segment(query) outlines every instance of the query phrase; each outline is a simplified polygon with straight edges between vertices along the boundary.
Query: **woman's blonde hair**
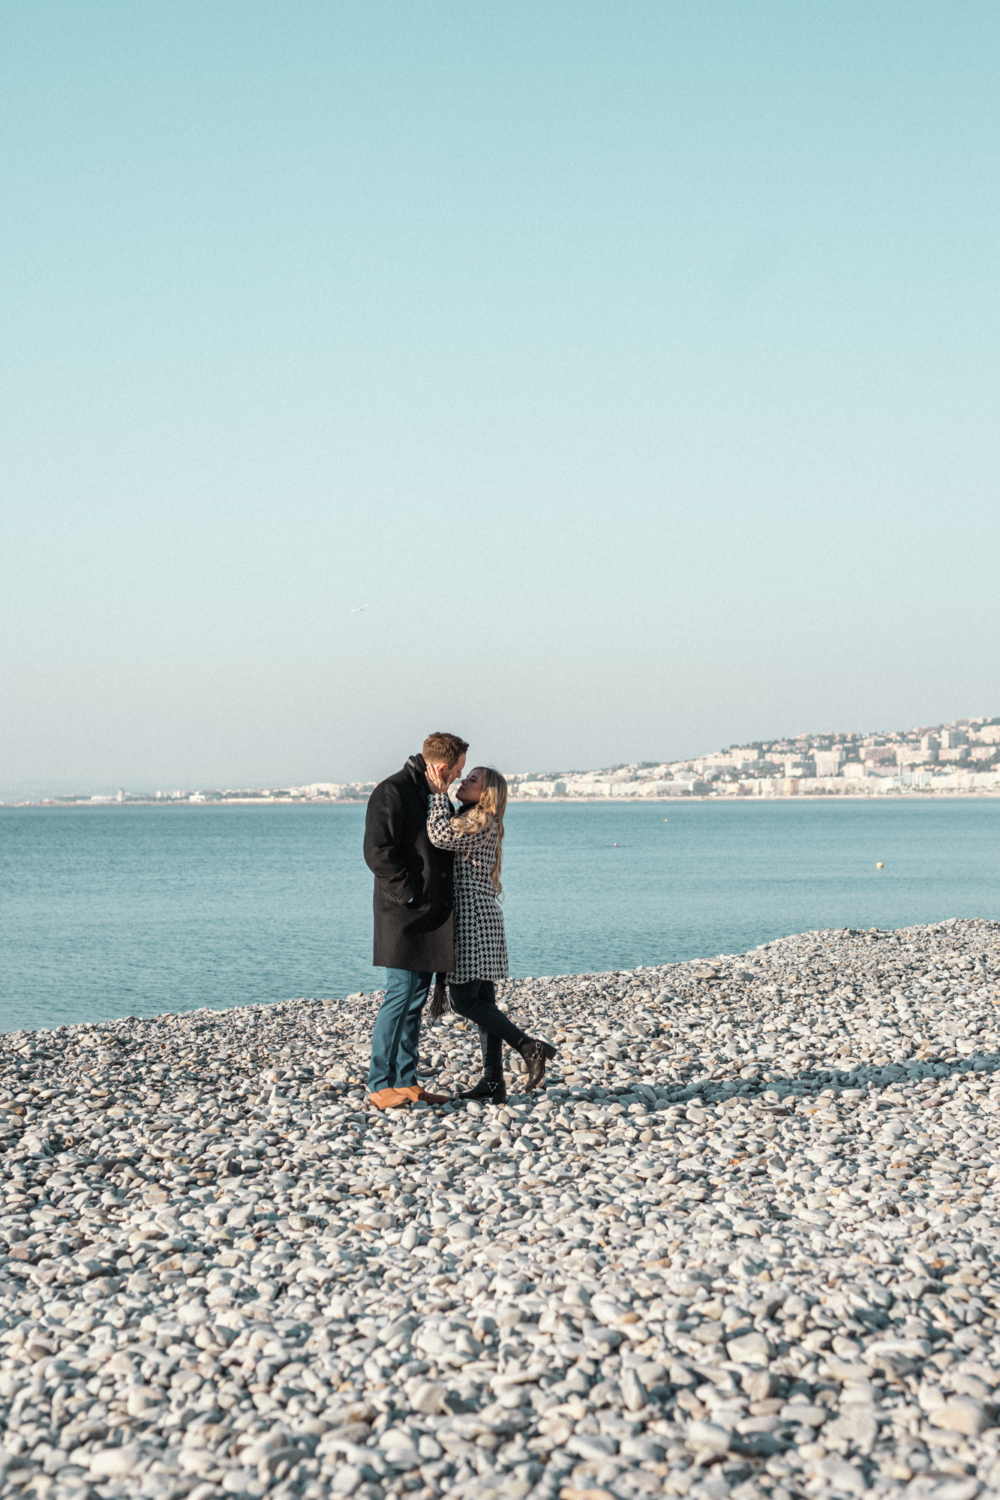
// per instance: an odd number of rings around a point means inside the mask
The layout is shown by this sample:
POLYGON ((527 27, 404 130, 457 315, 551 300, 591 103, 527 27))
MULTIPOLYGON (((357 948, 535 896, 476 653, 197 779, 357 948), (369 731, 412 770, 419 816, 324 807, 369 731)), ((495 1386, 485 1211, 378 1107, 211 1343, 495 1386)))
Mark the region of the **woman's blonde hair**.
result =
POLYGON ((502 892, 501 875, 504 828, 503 820, 507 802, 508 790, 506 779, 492 767, 481 767, 483 775, 483 788, 479 801, 451 819, 451 827, 457 834, 474 834, 493 824, 498 830, 497 853, 489 875, 498 895, 502 892))

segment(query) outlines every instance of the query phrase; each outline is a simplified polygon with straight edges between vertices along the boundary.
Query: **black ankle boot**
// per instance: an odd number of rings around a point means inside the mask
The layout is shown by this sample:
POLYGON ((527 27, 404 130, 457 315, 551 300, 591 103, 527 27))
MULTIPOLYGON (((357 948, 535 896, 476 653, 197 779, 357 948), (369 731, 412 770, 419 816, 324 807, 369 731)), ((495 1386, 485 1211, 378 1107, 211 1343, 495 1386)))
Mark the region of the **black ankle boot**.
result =
POLYGON ((542 1040, 529 1038, 519 1050, 526 1064, 527 1074, 525 1092, 531 1092, 537 1089, 541 1083, 544 1075, 546 1062, 552 1060, 556 1055, 556 1049, 549 1043, 542 1040))
POLYGON ((460 1093, 457 1098, 468 1100, 479 1100, 501 1105, 506 1102, 506 1087, 502 1078, 498 1080, 491 1080, 483 1076, 473 1089, 460 1093))

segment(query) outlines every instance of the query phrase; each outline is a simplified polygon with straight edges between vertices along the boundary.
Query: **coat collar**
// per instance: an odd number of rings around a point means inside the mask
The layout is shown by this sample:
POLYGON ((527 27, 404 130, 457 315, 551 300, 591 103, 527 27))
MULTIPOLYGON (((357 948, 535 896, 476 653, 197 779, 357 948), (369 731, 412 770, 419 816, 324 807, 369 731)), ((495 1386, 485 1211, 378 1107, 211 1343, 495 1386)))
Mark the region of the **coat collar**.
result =
POLYGON ((426 780, 426 763, 422 754, 418 752, 407 759, 404 769, 408 772, 410 777, 422 792, 427 792, 429 788, 426 780))

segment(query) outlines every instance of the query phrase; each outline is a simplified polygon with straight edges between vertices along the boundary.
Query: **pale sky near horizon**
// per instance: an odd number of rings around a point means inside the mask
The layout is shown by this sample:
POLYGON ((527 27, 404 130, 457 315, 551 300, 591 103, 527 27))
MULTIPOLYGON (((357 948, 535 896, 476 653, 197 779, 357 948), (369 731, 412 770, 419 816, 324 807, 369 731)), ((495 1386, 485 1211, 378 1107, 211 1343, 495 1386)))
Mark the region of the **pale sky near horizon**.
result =
POLYGON ((801 730, 895 728, 999 711, 997 582, 1000 351, 998 219, 1000 12, 994 4, 856 3, 418 3, 59 3, 0 3, 0 403, 1 794, 282 784, 383 776, 435 728, 464 732, 476 757, 511 770, 577 768, 680 756, 801 730))

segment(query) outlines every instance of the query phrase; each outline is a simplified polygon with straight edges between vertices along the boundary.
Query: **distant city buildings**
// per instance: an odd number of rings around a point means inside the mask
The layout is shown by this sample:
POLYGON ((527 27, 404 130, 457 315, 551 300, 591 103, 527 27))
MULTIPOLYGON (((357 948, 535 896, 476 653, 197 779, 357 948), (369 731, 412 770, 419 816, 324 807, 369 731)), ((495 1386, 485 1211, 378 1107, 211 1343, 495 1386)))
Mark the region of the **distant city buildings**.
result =
MULTIPOLYGON (((522 801, 634 799, 867 795, 1000 794, 1000 718, 961 719, 946 725, 864 735, 828 732, 738 746, 677 762, 640 762, 591 771, 527 772, 507 775, 511 798, 522 801)), ((320 782, 284 788, 163 790, 152 793, 83 794, 46 799, 46 805, 219 804, 365 803, 376 785, 372 781, 347 783, 320 782)))
POLYGON ((865 735, 828 732, 732 747, 689 760, 670 763, 640 763, 587 772, 525 773, 508 777, 512 797, 520 800, 672 797, 677 796, 744 797, 914 794, 972 792, 1000 794, 1000 719, 959 720, 949 725, 865 735))
POLYGON ((101 803, 231 804, 252 804, 338 802, 366 802, 375 786, 374 782, 316 783, 298 787, 280 788, 192 790, 157 791, 153 793, 131 793, 120 791, 116 796, 84 794, 51 798, 52 805, 87 805, 101 803))

